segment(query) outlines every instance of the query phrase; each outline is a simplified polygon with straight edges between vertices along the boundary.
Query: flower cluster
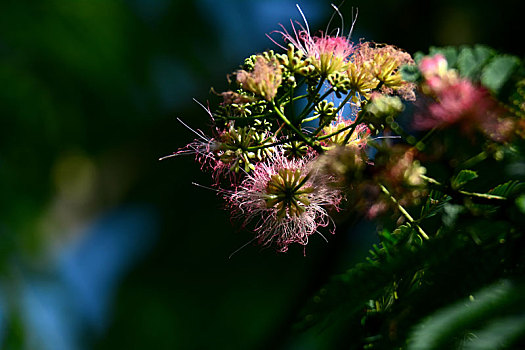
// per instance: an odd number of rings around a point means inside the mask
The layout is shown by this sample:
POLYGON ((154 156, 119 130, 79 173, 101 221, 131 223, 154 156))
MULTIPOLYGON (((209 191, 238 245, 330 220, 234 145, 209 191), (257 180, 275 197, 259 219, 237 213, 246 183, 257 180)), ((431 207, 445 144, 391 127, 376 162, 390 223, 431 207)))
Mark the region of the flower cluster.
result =
POLYGON ((363 109, 374 94, 412 99, 413 84, 403 80, 400 74, 400 66, 413 63, 410 55, 392 46, 364 42, 354 43, 345 35, 321 33, 312 36, 306 23, 297 30, 292 22, 293 36, 285 29, 275 32, 282 35, 283 42, 277 44, 284 52, 278 53, 271 50, 247 58, 241 68, 234 73, 235 79, 230 81, 231 90, 220 93, 223 101, 215 111, 206 108, 213 125, 213 137, 197 131, 198 138, 174 154, 193 154, 205 169, 211 170, 216 186, 220 187, 233 217, 246 227, 254 231, 258 242, 263 245, 273 244, 281 251, 286 251, 291 243, 307 244, 309 236, 334 223, 328 212, 338 209, 343 196, 338 174, 327 172, 321 165, 324 152, 341 148, 353 149, 362 164, 372 164, 366 155, 371 133, 363 109))
POLYGON ((264 246, 272 245, 284 253, 293 242, 305 246, 311 236, 329 225, 334 232, 332 213, 347 205, 369 219, 388 213, 398 218, 397 222, 409 222, 424 238, 428 236, 409 213, 411 208, 423 205, 431 192, 430 187, 441 183, 428 176, 425 162, 433 157, 422 153, 434 133, 455 127, 473 143, 480 133, 484 141, 502 144, 511 138, 514 126, 525 125, 522 121, 508 115, 506 108, 496 102, 489 90, 449 68, 447 60, 440 54, 422 58, 417 65, 409 54, 395 46, 364 41, 353 42, 339 30, 333 36, 326 33, 311 34, 308 25, 292 24, 292 29, 275 31, 281 38, 272 40, 282 51, 270 50, 248 57, 229 81, 229 90, 216 94, 223 99, 216 109, 205 108, 212 122, 212 137, 196 130, 197 139, 173 154, 193 154, 204 169, 209 170, 234 219, 243 227, 253 231, 257 242, 264 246), (412 119, 399 117, 416 97, 416 112, 412 119), (410 79, 405 76, 406 69, 417 72, 419 79, 410 79), (411 131, 428 132, 422 135, 410 135, 411 131))

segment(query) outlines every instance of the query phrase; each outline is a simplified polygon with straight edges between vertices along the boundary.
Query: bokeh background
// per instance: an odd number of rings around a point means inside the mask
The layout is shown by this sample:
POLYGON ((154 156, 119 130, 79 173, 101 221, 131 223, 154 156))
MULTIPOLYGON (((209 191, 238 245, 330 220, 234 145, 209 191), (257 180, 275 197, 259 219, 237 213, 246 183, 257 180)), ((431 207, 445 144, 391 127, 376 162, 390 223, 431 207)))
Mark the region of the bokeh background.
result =
MULTIPOLYGON (((208 185, 212 182, 189 157, 157 161, 193 139, 192 133, 175 120, 179 117, 194 128, 207 129, 207 113, 192 100, 217 102, 209 87, 221 92, 227 88, 226 75, 236 69, 248 55, 277 47, 264 35, 301 17, 293 1, 65 0, 1 0, 0 13, 0 349, 66 350, 71 349, 318 349, 339 348, 343 340, 332 337, 329 330, 295 334, 292 324, 304 301, 334 273, 340 272, 362 258, 375 238, 372 224, 348 220, 328 242, 313 236, 304 256, 302 247, 293 247, 286 255, 248 244, 229 259, 230 254, 251 240, 251 235, 232 224, 215 192, 193 186, 192 182, 208 185)), ((394 44, 412 53, 434 46, 481 43, 523 57, 523 30, 517 1, 482 2, 478 1, 354 0, 340 6, 348 31, 353 7, 360 10, 353 37, 394 44)), ((313 29, 323 29, 333 12, 328 1, 303 0, 299 3, 313 29)), ((341 25, 336 17, 331 28, 341 25)))

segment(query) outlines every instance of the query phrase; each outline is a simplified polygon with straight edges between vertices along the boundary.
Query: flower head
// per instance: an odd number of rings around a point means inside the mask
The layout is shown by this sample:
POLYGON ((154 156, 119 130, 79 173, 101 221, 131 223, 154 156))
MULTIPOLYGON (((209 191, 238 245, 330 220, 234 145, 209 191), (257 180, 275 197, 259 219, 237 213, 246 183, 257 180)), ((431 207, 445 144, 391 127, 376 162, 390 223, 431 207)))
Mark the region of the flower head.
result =
POLYGON ((513 120, 505 116, 508 111, 497 103, 486 88, 475 84, 464 78, 459 77, 457 71, 448 68, 447 60, 442 54, 422 58, 418 66, 424 79, 421 88, 422 92, 427 95, 427 100, 419 102, 419 110, 414 117, 414 126, 422 130, 434 128, 446 128, 457 125, 464 134, 472 136, 474 132, 479 131, 489 138, 497 142, 505 142, 511 137, 514 126, 513 120))
MULTIPOLYGON (((217 137, 210 137, 205 134, 199 129, 193 129, 181 120, 177 120, 196 135, 198 137, 185 146, 181 148, 172 154, 167 156, 161 157, 160 160, 181 155, 195 155, 195 160, 201 164, 201 168, 211 169, 216 179, 218 179, 219 174, 222 174, 228 167, 226 164, 220 161, 219 153, 221 152, 222 144, 220 137, 221 132, 217 129, 214 130, 217 137)), ((208 108, 199 103, 208 113, 213 121, 213 116, 208 108)))
POLYGON ((261 55, 256 56, 254 67, 252 71, 239 70, 236 74, 237 82, 241 85, 244 90, 252 92, 268 101, 272 101, 276 95, 282 81, 282 71, 277 58, 273 57, 269 59, 261 55))
POLYGON ((224 106, 231 105, 243 105, 251 103, 255 101, 255 98, 254 98, 250 96, 246 96, 236 92, 232 91, 228 91, 217 94, 223 97, 223 102, 220 104, 224 106))
POLYGON ((441 77, 447 74, 448 68, 448 64, 446 58, 441 54, 437 54, 433 56, 427 56, 421 59, 419 66, 420 70, 422 74, 425 79, 432 76, 437 76, 441 77))
POLYGON ((424 57, 419 64, 419 68, 423 77, 424 81, 422 85, 422 89, 424 93, 432 95, 438 95, 449 86, 455 84, 460 80, 456 71, 448 68, 448 64, 446 58, 441 54, 435 54, 437 55, 424 57))
MULTIPOLYGON (((406 64, 414 64, 412 57, 407 53, 391 45, 383 45, 366 42, 360 44, 354 56, 353 62, 355 63, 357 73, 363 70, 372 75, 378 82, 377 86, 380 86, 383 93, 392 94, 394 92, 407 100, 415 100, 415 95, 414 91, 415 87, 414 83, 409 83, 402 79, 400 67, 406 64)), ((373 82, 371 79, 367 78, 370 86, 373 82)), ((356 73, 348 71, 349 76, 356 73)), ((367 77, 364 73, 360 74, 367 77)))
POLYGON ((202 135, 177 151, 170 155, 160 158, 161 160, 167 158, 182 155, 194 155, 196 161, 200 163, 204 167, 208 167, 213 169, 220 168, 219 162, 216 156, 217 152, 220 150, 221 145, 220 141, 202 134, 202 135))
POLYGON ((425 174, 426 170, 417 159, 418 154, 415 149, 400 145, 395 145, 379 150, 374 157, 373 166, 369 167, 363 174, 361 178, 355 178, 352 188, 352 192, 348 196, 352 206, 358 210, 364 213, 367 218, 372 219, 390 210, 395 211, 399 210, 398 203, 402 206, 411 206, 420 204, 428 192, 426 185, 421 176, 425 174), (392 201, 391 194, 397 201, 392 201), (383 190, 387 189, 388 195, 383 190))
POLYGON ((237 183, 239 173, 248 172, 255 168, 254 164, 263 160, 272 154, 274 148, 270 146, 266 147, 261 147, 271 144, 275 139, 266 131, 257 130, 250 127, 235 127, 233 123, 227 124, 225 129, 214 128, 214 137, 210 137, 206 135, 201 131, 192 129, 181 121, 181 122, 199 137, 181 148, 176 152, 161 159, 182 155, 194 155, 196 160, 201 163, 202 167, 212 171, 214 180, 218 184, 223 176, 227 175, 233 186, 237 183))
POLYGON ((328 138, 325 141, 326 146, 330 148, 338 146, 346 146, 362 148, 366 145, 370 131, 365 124, 359 124, 355 126, 353 120, 343 118, 340 115, 336 120, 329 125, 323 128, 322 133, 325 135, 333 135, 328 138))
MULTIPOLYGON (((328 35, 322 32, 318 35, 312 36, 305 18, 301 10, 299 10, 305 22, 305 27, 299 24, 300 29, 296 29, 292 21, 292 28, 293 34, 289 33, 281 24, 283 31, 275 31, 283 36, 284 41, 290 43, 305 56, 306 61, 309 61, 315 68, 317 74, 326 77, 331 74, 339 72, 340 73, 346 71, 346 65, 355 48, 352 42, 345 36, 339 36, 340 30, 337 30, 336 35, 328 35)), ((274 41, 279 46, 285 50, 283 46, 274 41)))
POLYGON ((365 150, 355 147, 350 147, 336 146, 331 148, 326 152, 319 156, 316 161, 316 166, 322 171, 328 174, 331 174, 337 178, 338 182, 351 188, 354 187, 354 184, 362 182, 365 175, 364 171, 366 166, 371 163, 365 150))
POLYGON ((259 244, 266 245, 275 244, 281 252, 286 251, 291 243, 307 244, 309 236, 316 232, 318 228, 328 226, 331 220, 324 206, 337 207, 341 200, 340 190, 329 186, 333 181, 330 175, 323 174, 312 167, 312 158, 288 159, 280 149, 267 161, 259 164, 246 177, 234 193, 228 194, 228 200, 232 209, 233 216, 241 219, 243 224, 255 223, 254 231, 259 244))
MULTIPOLYGON (((375 158, 374 181, 373 186, 377 188, 377 184, 383 184, 393 196, 401 206, 406 207, 420 204, 428 192, 426 185, 421 176, 426 173, 426 168, 422 166, 418 159, 418 154, 415 149, 400 145, 395 145, 390 148, 377 153, 375 158)), ((389 209, 396 211, 398 210, 397 204, 393 202, 390 198, 376 188, 375 192, 377 197, 370 196, 375 191, 368 187, 368 193, 369 207, 366 211, 367 217, 372 218, 380 214, 389 209)))
POLYGON ((369 102, 364 107, 361 115, 362 117, 362 121, 366 123, 371 130, 375 132, 379 130, 383 130, 389 126, 389 119, 393 120, 396 117, 404 110, 404 105, 399 97, 386 95, 375 92, 371 94, 369 102))
POLYGON ((415 116, 414 122, 414 126, 419 129, 444 128, 454 125, 459 125, 463 132, 469 133, 482 127, 497 117, 499 113, 497 105, 486 89, 473 85, 469 80, 460 80, 439 91, 438 100, 421 109, 415 116))
MULTIPOLYGON (((320 75, 325 76, 338 72, 343 72, 346 68, 346 64, 350 56, 354 50, 354 46, 346 37, 325 35, 321 33, 321 36, 307 37, 304 40, 308 47, 307 52, 308 57, 311 57, 312 63, 316 68, 320 75)), ((301 34, 306 35, 306 33, 301 34)))
POLYGON ((273 142, 273 138, 266 131, 259 131, 250 127, 235 127, 231 124, 229 129, 221 133, 219 137, 221 142, 219 150, 217 154, 221 162, 228 166, 228 170, 238 174, 241 169, 246 173, 255 168, 254 163, 262 160, 273 152, 273 147, 263 148, 254 148, 254 146, 259 146, 269 144, 273 142))
POLYGON ((370 62, 363 62, 359 63, 355 62, 350 62, 347 66, 347 74, 349 81, 349 86, 352 91, 360 95, 366 99, 369 99, 371 95, 371 91, 379 85, 379 81, 372 72, 370 62))

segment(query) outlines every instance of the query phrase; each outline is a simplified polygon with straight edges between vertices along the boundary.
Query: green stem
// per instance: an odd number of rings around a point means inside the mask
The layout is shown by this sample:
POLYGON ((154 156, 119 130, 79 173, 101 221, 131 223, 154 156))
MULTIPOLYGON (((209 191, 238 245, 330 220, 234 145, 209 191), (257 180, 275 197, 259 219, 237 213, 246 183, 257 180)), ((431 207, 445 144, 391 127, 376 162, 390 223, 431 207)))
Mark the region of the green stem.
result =
POLYGON ((329 134, 318 137, 317 140, 321 141, 322 140, 327 139, 338 134, 347 130, 351 128, 355 124, 351 124, 349 125, 344 127, 339 130, 336 131, 329 134))
POLYGON ((321 101, 325 99, 327 97, 332 93, 334 92, 334 89, 332 88, 328 89, 319 99, 319 101, 321 101))
POLYGON ((293 85, 290 90, 291 92, 290 97, 291 95, 290 104, 290 112, 292 116, 295 116, 294 101, 293 99, 294 95, 294 90, 293 85))
POLYGON ((470 168, 475 165, 481 162, 486 159, 488 155, 487 154, 485 151, 483 151, 473 157, 465 161, 461 167, 461 169, 465 169, 470 168))
POLYGON ((305 108, 301 113, 298 118, 298 120, 301 120, 307 116, 315 106, 314 100, 315 101, 316 99, 317 94, 318 94, 322 87, 325 81, 325 77, 321 78, 317 87, 313 94, 308 94, 312 96, 312 100, 308 102, 307 106, 305 108))
POLYGON ((416 149, 420 151, 424 150, 425 146, 425 144, 424 142, 435 132, 436 128, 433 128, 425 134, 417 143, 415 143, 414 147, 416 147, 416 149))
MULTIPOLYGON (((333 114, 337 116, 337 114, 349 100, 353 95, 351 92, 350 90, 348 94, 338 107, 333 114)), ((320 123, 319 127, 314 131, 313 135, 316 135, 326 126, 320 123)), ((335 133, 334 135, 338 133, 343 131, 343 129, 346 130, 346 128, 343 128, 335 133)), ((323 139, 326 138, 325 136, 323 139)))
POLYGON ((270 114, 266 114, 262 115, 249 116, 241 117, 237 117, 225 116, 221 116, 219 117, 228 120, 244 120, 263 119, 268 118, 272 115, 270 114))
POLYGON ((283 95, 282 95, 278 101, 277 101, 279 105, 283 105, 294 99, 293 96, 294 90, 302 86, 306 80, 307 79, 303 79, 294 87, 296 88, 293 87, 283 95), (291 99, 288 97, 292 96, 292 98, 291 99))
POLYGON ((255 146, 246 147, 245 149, 248 151, 253 151, 261 149, 268 148, 283 144, 288 143, 286 142, 291 141, 288 139, 283 139, 270 144, 266 144, 255 146))
POLYGON ((434 179, 424 175, 420 175, 421 178, 431 184, 438 186, 444 192, 450 194, 452 191, 452 195, 455 192, 466 196, 483 199, 488 200, 493 200, 504 201, 508 198, 501 196, 482 193, 471 192, 460 190, 453 190, 449 187, 434 179))
POLYGON ((304 98, 308 97, 308 95, 306 94, 302 95, 300 95, 293 98, 292 100, 294 101, 304 98))
POLYGON ((443 187, 445 186, 440 182, 432 178, 421 174, 420 177, 424 180, 431 184, 432 184, 443 187))
POLYGON ((276 113, 287 126, 292 130, 306 143, 310 146, 314 148, 315 148, 313 144, 311 139, 302 133, 296 126, 291 123, 277 106, 274 101, 272 101, 272 105, 274 110, 276 113))
POLYGON ((346 145, 350 139, 357 126, 360 122, 361 118, 362 120, 361 114, 357 114, 359 115, 356 118, 356 119, 352 125, 352 127, 348 133, 344 140, 343 145, 346 145))
POLYGON ((491 200, 499 200, 503 201, 507 200, 507 198, 502 196, 487 194, 471 192, 460 190, 458 190, 458 192, 464 195, 472 197, 481 198, 491 200))
POLYGON ((425 232, 416 222, 404 207, 400 205, 396 198, 391 195, 391 194, 385 186, 381 184, 379 184, 380 187, 384 194, 386 194, 390 199, 398 208, 403 215, 410 223, 410 225, 417 229, 418 232, 423 239, 427 240, 430 238, 429 237, 425 232))
POLYGON ((350 99, 350 98, 355 95, 352 92, 352 90, 350 90, 344 100, 340 103, 338 107, 335 111, 334 114, 337 115, 337 114, 344 106, 350 99))
POLYGON ((319 115, 315 115, 309 118, 303 119, 301 122, 301 124, 311 121, 312 121, 319 118, 319 115))

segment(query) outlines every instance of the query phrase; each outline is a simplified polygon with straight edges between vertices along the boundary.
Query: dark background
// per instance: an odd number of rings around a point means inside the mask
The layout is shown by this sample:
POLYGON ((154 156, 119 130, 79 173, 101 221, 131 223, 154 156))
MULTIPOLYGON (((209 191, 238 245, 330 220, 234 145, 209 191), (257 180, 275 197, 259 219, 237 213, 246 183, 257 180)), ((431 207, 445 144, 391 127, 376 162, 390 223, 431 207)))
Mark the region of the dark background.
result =
MULTIPOLYGON (((177 116, 193 127, 207 130, 207 114, 191 99, 215 101, 209 87, 220 92, 227 88, 226 77, 250 54, 277 47, 265 36, 282 24, 289 28, 289 19, 302 20, 293 1, 218 1, 136 0, 28 1, 2 0, 0 8, 0 349, 268 349, 326 349, 331 343, 330 331, 294 334, 290 328, 301 305, 331 274, 342 271, 364 257, 376 233, 370 222, 351 226, 352 220, 340 224, 338 233, 326 242, 319 236, 313 236, 304 256, 302 247, 293 247, 285 255, 249 244, 229 259, 230 255, 253 237, 232 224, 215 192, 192 186, 193 181, 207 186, 212 182, 189 157, 157 161, 193 140, 194 135, 176 120, 177 116)), ((348 31, 353 7, 359 7, 359 17, 352 37, 393 44, 413 53, 434 46, 481 43, 523 57, 523 32, 516 1, 381 1, 347 1, 341 8, 348 31)), ((329 2, 309 0, 300 3, 312 30, 324 29, 332 11, 329 2)), ((336 17, 331 28, 341 25, 336 17)))

